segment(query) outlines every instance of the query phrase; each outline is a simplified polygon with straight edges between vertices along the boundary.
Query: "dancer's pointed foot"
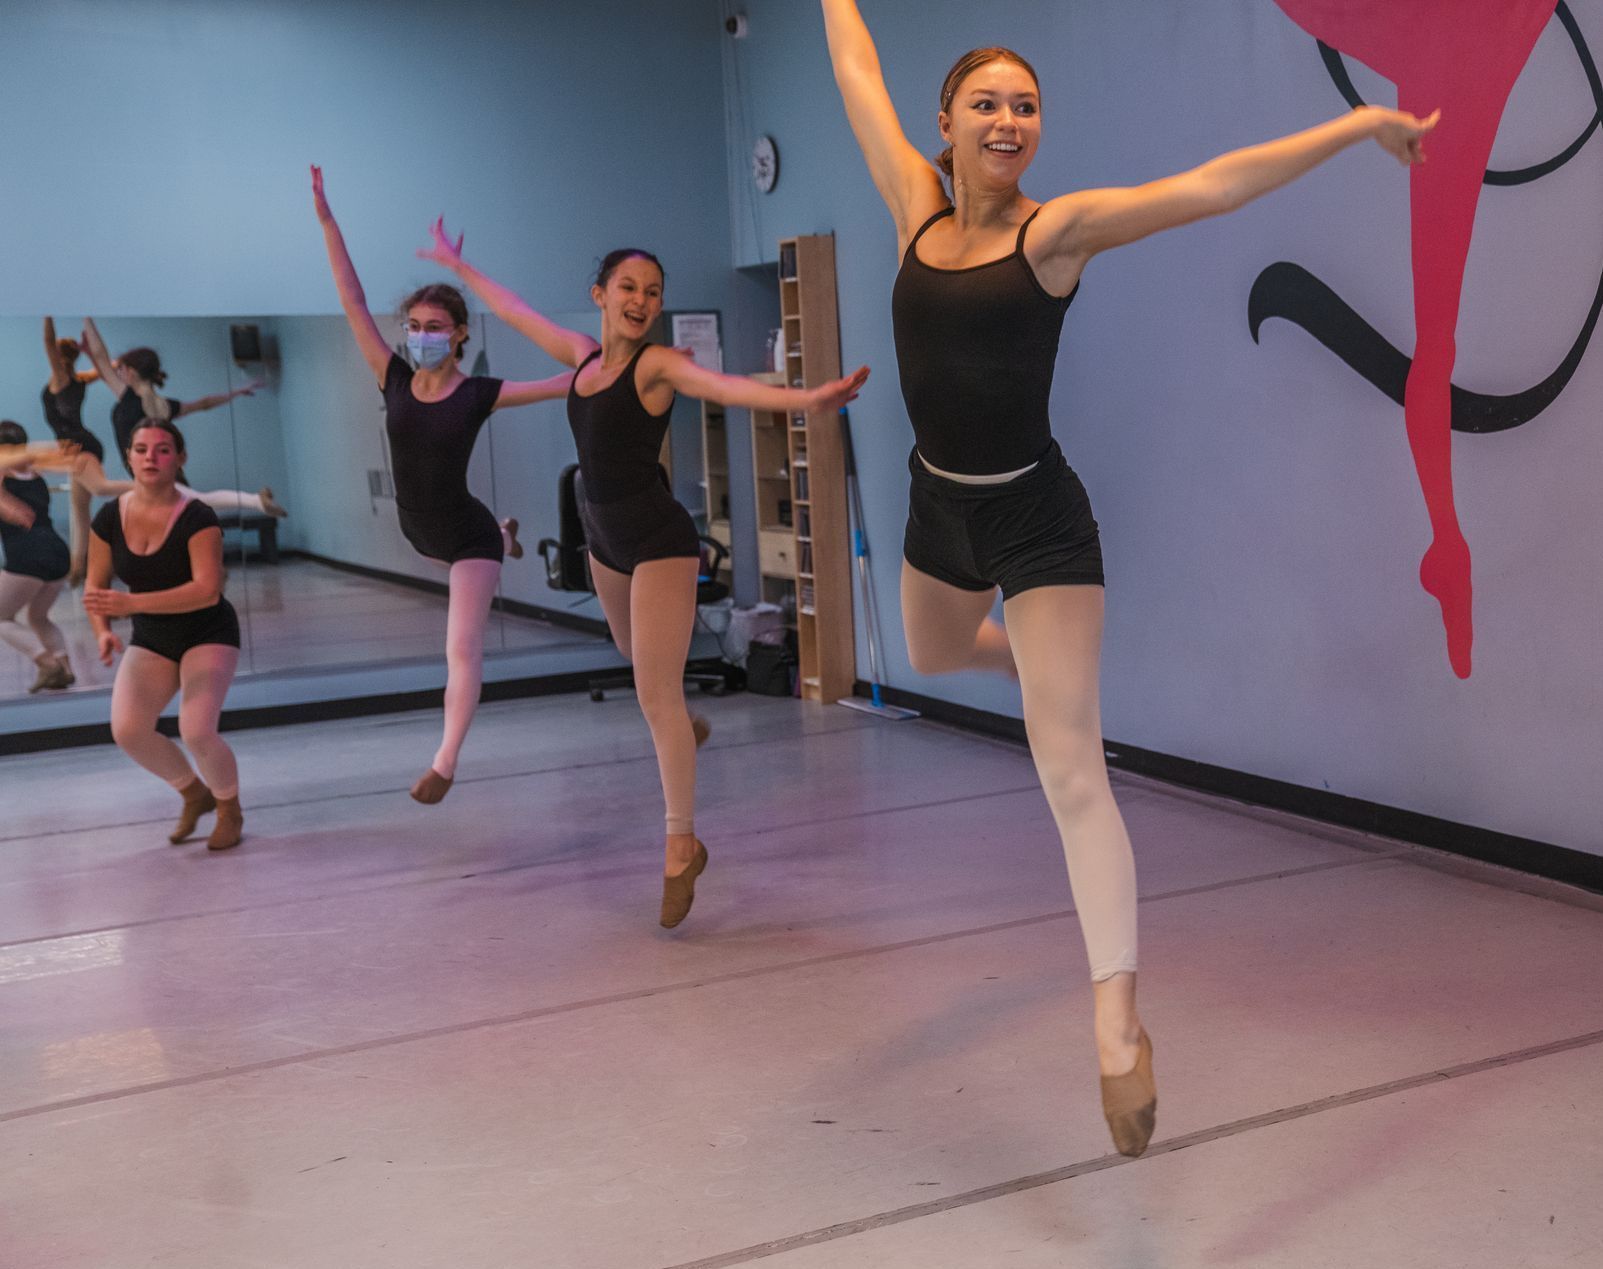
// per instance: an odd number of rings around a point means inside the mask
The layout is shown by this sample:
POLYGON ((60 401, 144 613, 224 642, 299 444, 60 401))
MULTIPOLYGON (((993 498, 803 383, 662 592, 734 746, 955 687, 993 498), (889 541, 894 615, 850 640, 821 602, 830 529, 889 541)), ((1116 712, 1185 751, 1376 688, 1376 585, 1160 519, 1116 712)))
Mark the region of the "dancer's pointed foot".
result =
POLYGON ((170 844, 180 844, 192 835, 201 816, 216 809, 218 804, 211 791, 198 776, 179 791, 184 803, 179 818, 169 837, 170 844))
POLYGON ((1152 1061, 1152 1045, 1144 1028, 1140 1036, 1138 1055, 1134 1066, 1127 1073, 1101 1076, 1101 1094, 1105 1118, 1116 1149, 1127 1157, 1138 1157, 1145 1151, 1155 1128, 1155 1114, 1157 1098, 1152 1061))
POLYGON ((411 797, 420 804, 433 805, 442 801, 454 783, 454 777, 445 777, 431 766, 418 779, 410 790, 411 797))
POLYGON ((1453 671, 1462 680, 1471 674, 1473 630, 1471 558, 1468 546, 1461 534, 1454 532, 1436 537, 1423 557, 1420 568, 1421 585, 1440 603, 1448 645, 1448 652, 1453 671))
POLYGON ((695 851, 691 860, 678 873, 664 875, 662 900, 659 920, 662 928, 674 928, 686 918, 693 904, 696 879, 704 872, 708 861, 708 854, 704 845, 699 839, 695 839, 695 851))
POLYGON ((522 559, 525 552, 518 539, 520 524, 516 518, 508 518, 501 521, 500 525, 503 535, 506 554, 511 559, 522 559))
POLYGON ((243 821, 242 811, 238 796, 216 798, 216 819, 207 843, 208 850, 216 852, 230 849, 238 845, 242 839, 243 821))
POLYGON ((691 715, 692 728, 696 746, 698 749, 703 746, 710 736, 711 730, 710 722, 704 717, 697 715, 691 715))
POLYGON ((290 513, 276 499, 270 487, 264 485, 260 490, 258 495, 265 513, 275 518, 285 518, 290 513))

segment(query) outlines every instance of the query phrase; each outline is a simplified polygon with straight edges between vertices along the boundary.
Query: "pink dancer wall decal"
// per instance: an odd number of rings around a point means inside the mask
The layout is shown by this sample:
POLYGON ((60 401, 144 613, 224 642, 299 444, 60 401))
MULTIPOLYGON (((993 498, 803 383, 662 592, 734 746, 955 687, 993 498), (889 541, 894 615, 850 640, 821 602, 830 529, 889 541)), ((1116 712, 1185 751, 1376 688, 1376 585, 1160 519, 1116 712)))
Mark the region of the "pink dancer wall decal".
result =
POLYGON ((1440 603, 1452 670, 1462 679, 1471 674, 1473 637, 1471 559, 1455 510, 1451 469, 1451 377, 1464 272, 1480 190, 1505 104, 1557 0, 1275 0, 1279 7, 1312 36, 1362 61, 1398 86, 1398 107, 1423 117, 1440 107, 1443 120, 1426 144, 1427 162, 1411 169, 1410 210, 1417 346, 1404 391, 1405 427, 1429 517, 1432 538, 1420 566, 1421 584, 1440 603))

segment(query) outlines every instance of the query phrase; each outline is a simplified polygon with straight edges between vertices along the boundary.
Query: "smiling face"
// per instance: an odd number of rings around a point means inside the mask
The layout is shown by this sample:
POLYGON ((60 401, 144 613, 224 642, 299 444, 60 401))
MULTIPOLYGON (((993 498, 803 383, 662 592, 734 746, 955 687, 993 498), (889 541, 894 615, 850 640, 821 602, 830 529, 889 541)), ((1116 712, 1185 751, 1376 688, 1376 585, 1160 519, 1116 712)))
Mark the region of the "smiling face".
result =
POLYGON ((134 431, 129 449, 129 464, 137 483, 146 488, 159 489, 174 484, 185 457, 183 450, 166 429, 157 427, 139 427, 134 431))
POLYGON ((978 66, 959 81, 938 121, 941 133, 952 147, 953 178, 957 182, 987 186, 1016 185, 1036 153, 1040 138, 1040 89, 1032 73, 1016 61, 999 57, 978 66))
POLYGON ((605 284, 592 287, 592 298, 602 313, 604 332, 611 332, 627 340, 644 340, 662 312, 664 279, 660 267, 652 260, 637 256, 623 260, 612 271, 605 284))

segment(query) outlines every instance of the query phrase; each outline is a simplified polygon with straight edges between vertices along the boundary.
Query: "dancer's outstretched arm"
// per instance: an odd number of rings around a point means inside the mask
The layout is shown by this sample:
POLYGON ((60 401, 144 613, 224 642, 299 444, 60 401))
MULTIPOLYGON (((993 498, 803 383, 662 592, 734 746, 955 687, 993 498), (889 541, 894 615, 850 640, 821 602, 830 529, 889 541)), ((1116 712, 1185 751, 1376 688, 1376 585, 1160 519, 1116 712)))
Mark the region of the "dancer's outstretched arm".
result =
POLYGON ((463 239, 461 235, 453 242, 445 232, 442 216, 431 227, 432 246, 417 251, 419 257, 439 264, 453 273, 501 319, 562 364, 576 368, 600 346, 588 335, 560 326, 536 311, 514 292, 489 278, 464 260, 461 254, 463 239))
POLYGON ((43 334, 46 354, 50 369, 49 390, 54 394, 58 394, 67 388, 73 381, 74 375, 61 352, 53 318, 47 315, 43 320, 43 334))
POLYGON ((368 308, 364 292, 324 192, 323 177, 320 167, 313 165, 311 171, 314 206, 322 228, 331 268, 344 312, 363 357, 381 386, 384 382, 392 353, 368 308))
POLYGON ((0 446, 0 473, 25 466, 45 470, 72 470, 77 463, 80 447, 73 442, 51 440, 30 442, 20 445, 0 446))
POLYGON ((1055 198, 1043 205, 1031 238, 1030 253, 1050 290, 1053 278, 1075 280, 1086 261, 1095 254, 1203 218, 1227 213, 1300 177, 1343 150, 1371 139, 1406 166, 1424 161, 1422 140, 1436 125, 1440 111, 1423 120, 1405 112, 1366 106, 1316 127, 1272 141, 1226 153, 1188 171, 1134 187, 1085 190, 1055 198))
POLYGON ((120 396, 131 384, 116 368, 92 318, 86 317, 83 324, 81 341, 83 349, 87 352, 101 381, 109 388, 120 396))
POLYGON ((265 380, 257 379, 239 388, 222 393, 214 394, 191 401, 180 403, 174 417, 189 415, 213 409, 227 403, 237 397, 247 397, 266 384, 265 380))
POLYGON ((948 203, 938 170, 906 138, 885 84, 873 40, 854 0, 822 0, 827 39, 834 72, 850 124, 869 167, 871 177, 895 219, 902 249, 920 225, 948 203))
POLYGON ((666 384, 684 395, 729 406, 785 412, 796 414, 836 410, 855 398, 870 372, 865 365, 849 376, 810 389, 790 388, 767 384, 746 377, 719 373, 702 367, 679 350, 653 345, 640 360, 639 389, 643 395, 656 386, 666 384))
POLYGON ((546 379, 531 381, 504 381, 494 407, 498 410, 531 404, 547 400, 565 398, 574 377, 574 371, 567 370, 546 379))

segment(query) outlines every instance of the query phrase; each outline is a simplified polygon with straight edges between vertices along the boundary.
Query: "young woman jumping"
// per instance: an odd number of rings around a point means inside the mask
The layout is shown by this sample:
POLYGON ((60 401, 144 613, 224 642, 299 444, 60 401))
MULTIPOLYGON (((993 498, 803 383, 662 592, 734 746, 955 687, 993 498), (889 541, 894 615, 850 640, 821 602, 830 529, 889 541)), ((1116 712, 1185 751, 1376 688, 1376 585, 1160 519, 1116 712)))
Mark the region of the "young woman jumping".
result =
POLYGON ((615 643, 633 667, 638 698, 652 735, 666 807, 664 882, 659 923, 669 929, 683 921, 693 903, 695 880, 707 866, 707 850, 694 831, 696 748, 707 732, 687 714, 682 675, 694 627, 701 544, 690 516, 668 490, 658 460, 676 393, 739 407, 798 413, 835 410, 856 396, 868 370, 811 390, 776 387, 698 367, 691 358, 647 340, 663 304, 664 270, 652 253, 631 247, 612 251, 602 262, 589 293, 602 315, 602 341, 557 325, 461 259, 461 239, 452 242, 437 221, 431 249, 419 253, 453 271, 499 317, 558 361, 574 368, 567 415, 575 438, 580 468, 580 509, 594 584, 615 643))
POLYGON ((1406 165, 1422 160, 1421 141, 1436 121, 1372 107, 1295 135, 1221 156, 1189 172, 1135 187, 1080 191, 1039 203, 1019 188, 1040 141, 1042 104, 1037 76, 1022 55, 999 47, 975 49, 957 61, 940 90, 938 127, 947 144, 935 167, 905 137, 885 85, 874 44, 854 0, 822 0, 829 50, 849 122, 896 225, 901 266, 891 302, 904 399, 915 433, 901 591, 909 660, 921 674, 987 668, 1019 678, 1030 749, 1060 834, 1091 967, 1104 1112, 1118 1150, 1139 1156, 1154 1129, 1156 1097, 1151 1044, 1136 1011, 1136 883, 1130 844, 1107 779, 1100 724, 1097 672, 1103 621, 1103 573, 1098 530, 1084 489, 1051 436, 1048 401, 1062 323, 1088 261, 1100 252, 1208 216, 1223 214, 1298 177, 1351 145, 1372 138, 1406 165), (1006 626, 988 616, 1000 588, 1006 626))
POLYGON ((431 764, 412 786, 411 797, 423 804, 440 803, 454 782, 458 759, 480 697, 484 637, 504 555, 521 556, 514 519, 501 522, 467 488, 467 468, 478 432, 493 411, 563 397, 572 377, 568 372, 541 381, 517 382, 463 374, 459 366, 469 334, 467 305, 457 289, 439 284, 418 289, 402 303, 406 343, 416 368, 392 353, 373 316, 324 192, 321 169, 311 168, 314 201, 341 304, 359 348, 383 393, 400 528, 418 554, 448 568, 447 674, 444 735, 431 764))

